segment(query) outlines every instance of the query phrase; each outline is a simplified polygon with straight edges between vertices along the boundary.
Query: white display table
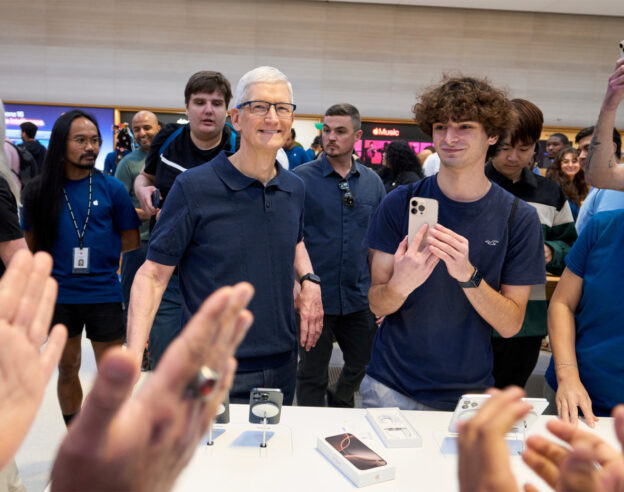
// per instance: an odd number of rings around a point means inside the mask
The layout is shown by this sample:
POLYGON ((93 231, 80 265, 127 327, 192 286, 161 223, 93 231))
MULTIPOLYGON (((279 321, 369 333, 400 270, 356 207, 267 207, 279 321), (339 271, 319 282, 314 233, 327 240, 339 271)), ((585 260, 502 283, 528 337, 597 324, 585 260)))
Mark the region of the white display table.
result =
MULTIPOLYGON (((269 426, 268 434, 270 438, 266 449, 259 448, 262 436, 262 426, 248 423, 249 406, 245 405, 230 405, 231 424, 215 425, 214 446, 202 444, 176 484, 175 491, 296 491, 332 492, 346 490, 356 490, 355 486, 316 449, 316 438, 350 431, 396 467, 396 479, 367 487, 364 490, 395 491, 458 491, 457 472, 457 456, 453 452, 442 454, 441 449, 452 448, 452 438, 445 440, 451 413, 406 411, 405 415, 423 439, 423 447, 412 449, 386 449, 365 417, 366 411, 362 409, 343 409, 299 407, 283 407, 280 425, 269 426)), ((542 490, 551 490, 522 461, 519 456, 512 456, 512 467, 519 484, 529 481, 542 490)), ((601 418, 595 431, 619 450, 611 418, 601 418)), ((545 423, 553 417, 542 417, 528 433, 546 434, 545 423)))

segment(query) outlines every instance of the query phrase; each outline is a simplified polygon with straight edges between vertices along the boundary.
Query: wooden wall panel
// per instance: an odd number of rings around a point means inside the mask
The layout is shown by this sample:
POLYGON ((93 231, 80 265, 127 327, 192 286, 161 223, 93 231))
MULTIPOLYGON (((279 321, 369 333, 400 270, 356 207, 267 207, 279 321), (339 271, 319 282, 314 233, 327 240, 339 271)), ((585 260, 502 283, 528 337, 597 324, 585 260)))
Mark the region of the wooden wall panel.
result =
MULTIPOLYGON (((362 114, 371 117, 408 118, 418 90, 438 80, 443 72, 488 76, 494 82, 509 89, 512 96, 530 99, 543 109, 547 125, 585 126, 595 121, 606 82, 617 57, 617 44, 623 36, 624 18, 382 5, 299 1, 151 0, 88 2, 73 0, 35 0, 0 4, 0 96, 5 100, 56 102, 121 106, 182 107, 183 87, 190 74, 201 69, 220 69, 234 84, 245 71, 262 64, 274 65, 284 71, 292 81, 299 112, 318 115, 335 102, 349 101, 358 106, 362 114)), ((618 125, 624 127, 624 111, 619 112, 618 125)))

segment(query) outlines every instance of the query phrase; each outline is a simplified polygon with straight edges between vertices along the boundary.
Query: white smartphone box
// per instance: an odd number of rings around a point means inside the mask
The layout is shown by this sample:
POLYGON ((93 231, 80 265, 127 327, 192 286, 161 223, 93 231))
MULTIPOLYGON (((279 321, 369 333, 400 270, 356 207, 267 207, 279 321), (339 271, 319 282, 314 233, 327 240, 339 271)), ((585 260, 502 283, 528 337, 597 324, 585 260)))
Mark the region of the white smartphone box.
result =
POLYGON ((386 447, 394 448, 422 447, 422 439, 418 432, 414 429, 404 416, 398 407, 390 408, 368 408, 366 416, 372 426, 386 447))
MULTIPOLYGON (((457 426, 459 422, 468 420, 474 416, 485 402, 490 398, 490 395, 484 394, 464 394, 459 400, 449 424, 449 432, 453 433, 457 433, 457 426)), ((522 398, 522 400, 531 404, 532 408, 522 419, 518 420, 510 430, 509 433, 524 433, 531 427, 548 406, 548 401, 543 398, 522 398)))
POLYGON ((321 453, 358 487, 362 487, 395 479, 396 469, 369 447, 351 433, 343 433, 338 435, 317 437, 317 447, 321 453))

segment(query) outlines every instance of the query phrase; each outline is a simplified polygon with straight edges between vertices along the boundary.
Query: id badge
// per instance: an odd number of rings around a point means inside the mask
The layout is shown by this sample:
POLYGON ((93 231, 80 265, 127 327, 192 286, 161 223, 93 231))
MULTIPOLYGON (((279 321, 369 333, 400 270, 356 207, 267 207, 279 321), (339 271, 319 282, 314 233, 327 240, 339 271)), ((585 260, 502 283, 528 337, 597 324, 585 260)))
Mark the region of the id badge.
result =
POLYGON ((73 248, 73 264, 72 273, 77 274, 85 274, 89 273, 89 247, 83 248, 73 248))

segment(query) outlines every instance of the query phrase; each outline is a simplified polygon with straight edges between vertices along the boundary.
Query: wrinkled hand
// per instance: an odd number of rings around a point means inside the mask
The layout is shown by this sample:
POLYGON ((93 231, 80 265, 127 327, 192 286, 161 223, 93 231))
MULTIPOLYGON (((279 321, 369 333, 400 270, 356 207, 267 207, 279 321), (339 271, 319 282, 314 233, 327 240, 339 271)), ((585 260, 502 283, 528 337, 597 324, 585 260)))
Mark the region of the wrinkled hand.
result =
POLYGON ((549 264, 552 261, 553 257, 553 252, 551 247, 545 244, 544 243, 545 260, 545 264, 549 264))
POLYGON ((510 464, 508 447, 505 441, 505 434, 509 432, 515 422, 527 413, 531 409, 531 405, 521 400, 524 395, 524 391, 517 387, 509 387, 502 391, 494 390, 488 391, 492 396, 472 419, 460 423, 458 440, 459 458, 459 473, 460 491, 465 492, 471 491, 478 492, 484 491, 509 492, 518 490, 510 464))
POLYGON ((151 216, 156 214, 157 209, 153 206, 151 197, 153 192, 157 189, 155 186, 137 186, 135 189, 136 195, 139 200, 141 208, 147 213, 151 216))
POLYGON ((130 354, 120 349, 111 349, 102 360, 94 387, 80 413, 74 420, 60 449, 52 471, 52 491, 110 490, 157 491, 170 490, 179 473, 190 459, 231 385, 236 365, 233 354, 252 322, 252 314, 245 309, 253 294, 253 288, 246 282, 220 289, 203 303, 199 310, 166 351, 155 371, 136 395, 131 396, 137 369, 130 354), (214 390, 214 397, 207 402, 185 396, 187 386, 204 364, 221 373, 220 382, 214 390))
POLYGON ((466 238, 439 224, 436 224, 435 228, 431 229, 429 239, 428 237, 429 248, 434 255, 445 263, 450 276, 461 282, 468 282, 474 273, 474 269, 469 260, 469 243, 466 238))
MULTIPOLYGON (((560 439, 570 444, 572 449, 565 448, 548 440, 541 436, 532 436, 527 439, 527 449, 523 454, 523 460, 555 490, 563 492, 589 491, 594 492, 624 492, 624 456, 594 434, 584 431, 573 425, 559 420, 552 420, 547 423, 547 429, 560 439)), ((616 434, 622 446, 624 446, 624 406, 619 406, 613 412, 616 434)))
POLYGON ((23 249, 16 252, 0 282, 0 413, 0 433, 2 440, 0 447, 0 470, 17 450, 28 431, 38 411, 47 384, 61 356, 67 337, 67 331, 63 325, 54 326, 44 351, 40 352, 49 330, 55 304, 57 289, 56 281, 50 277, 52 266, 52 259, 48 253, 40 252, 33 256, 28 250, 23 249))
POLYGON ((295 308, 299 314, 300 320, 300 344, 307 352, 315 345, 322 332, 323 324, 323 317, 324 313, 322 304, 321 289, 319 285, 310 281, 305 281, 301 286, 299 294, 295 299, 295 308))
POLYGON ((621 102, 624 98, 624 58, 617 60, 615 70, 609 79, 604 101, 602 105, 608 109, 616 110, 621 102))
POLYGON ((583 414, 588 425, 593 428, 598 418, 592 413, 592 402, 585 388, 578 377, 569 377, 560 381, 556 394, 556 402, 559 418, 565 422, 569 422, 576 426, 578 422, 578 408, 580 407, 583 414))
POLYGON ((428 247, 419 252, 419 249, 428 230, 428 225, 424 224, 418 231, 413 238, 412 243, 408 245, 408 237, 405 237, 400 243, 394 255, 394 264, 392 277, 390 282, 395 290, 406 297, 426 281, 440 260, 434 256, 428 247))

